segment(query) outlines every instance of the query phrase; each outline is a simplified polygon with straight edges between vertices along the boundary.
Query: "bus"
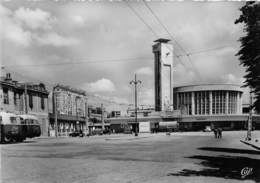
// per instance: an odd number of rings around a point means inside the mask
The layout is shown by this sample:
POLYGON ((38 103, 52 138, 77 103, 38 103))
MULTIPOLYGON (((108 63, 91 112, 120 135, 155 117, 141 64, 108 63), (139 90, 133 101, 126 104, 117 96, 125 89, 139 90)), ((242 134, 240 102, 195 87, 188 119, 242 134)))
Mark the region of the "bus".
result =
POLYGON ((17 115, 13 113, 6 112, 2 111, 4 112, 0 112, 0 142, 2 143, 19 142, 23 142, 26 138, 30 138, 37 137, 41 135, 41 130, 38 118, 32 115, 25 114, 23 115, 17 115))
POLYGON ((16 115, 13 113, 4 112, 0 112, 0 142, 2 143, 19 142, 23 141, 26 137, 23 133, 22 131, 22 127, 20 122, 20 118, 16 115))

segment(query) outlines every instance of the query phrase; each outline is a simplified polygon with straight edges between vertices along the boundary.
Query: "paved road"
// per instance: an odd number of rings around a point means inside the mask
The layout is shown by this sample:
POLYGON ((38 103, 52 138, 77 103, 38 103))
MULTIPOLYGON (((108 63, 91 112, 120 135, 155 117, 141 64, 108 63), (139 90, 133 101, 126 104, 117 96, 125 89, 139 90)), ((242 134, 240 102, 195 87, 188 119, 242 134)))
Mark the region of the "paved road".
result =
MULTIPOLYGON (((115 183, 168 182, 174 183, 194 182, 260 182, 260 152, 240 142, 245 137, 246 131, 241 132, 223 132, 223 139, 215 139, 212 133, 195 132, 189 133, 178 133, 168 136, 164 134, 148 135, 142 135, 137 138, 127 135, 100 136, 85 138, 42 138, 29 140, 24 143, 16 144, 7 144, 1 145, 1 172, 2 182, 42 183, 53 182, 83 182, 91 183, 97 182, 104 183, 111 182, 115 183), (241 171, 244 167, 248 167, 245 172, 250 174, 242 178, 241 171)), ((260 132, 254 131, 253 136, 260 139, 260 132)))

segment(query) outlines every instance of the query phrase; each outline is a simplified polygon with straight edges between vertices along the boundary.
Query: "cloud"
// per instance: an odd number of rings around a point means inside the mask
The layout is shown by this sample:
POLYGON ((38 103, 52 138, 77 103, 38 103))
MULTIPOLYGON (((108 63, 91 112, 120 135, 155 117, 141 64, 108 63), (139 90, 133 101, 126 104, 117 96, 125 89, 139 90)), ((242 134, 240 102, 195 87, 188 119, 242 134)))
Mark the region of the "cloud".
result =
POLYGON ((230 73, 228 74, 227 74, 223 76, 222 77, 223 83, 230 84, 237 84, 242 86, 244 81, 246 80, 242 77, 236 77, 234 74, 230 73))
POLYGON ((83 17, 79 15, 75 15, 71 16, 72 21, 77 25, 80 26, 84 26, 85 25, 85 21, 83 17))
POLYGON ((89 83, 87 83, 83 84, 81 88, 85 89, 88 92, 112 92, 116 90, 114 83, 111 80, 103 78, 95 82, 89 83))
POLYGON ((14 12, 14 17, 22 22, 28 27, 32 29, 40 29, 38 28, 45 29, 51 29, 51 22, 55 21, 53 20, 55 19, 51 17, 50 13, 37 8, 38 9, 33 10, 29 8, 20 7, 19 9, 14 12))
POLYGON ((37 41, 39 44, 46 45, 60 46, 66 46, 75 45, 79 43, 79 41, 77 39, 68 37, 64 37, 56 33, 52 32, 50 33, 49 33, 41 35, 35 35, 34 37, 37 41))
POLYGON ((111 96, 104 96, 96 95, 103 99, 107 101, 108 101, 119 104, 127 104, 130 102, 125 98, 124 98, 113 96, 109 97, 111 96))
POLYGON ((146 75, 151 76, 149 75, 153 75, 153 72, 151 68, 149 67, 142 67, 136 70, 136 74, 146 75))
POLYGON ((195 74, 195 71, 188 67, 181 64, 176 64, 175 69, 174 67, 173 80, 173 87, 179 86, 182 85, 186 85, 192 83, 198 82, 198 75, 195 74))
POLYGON ((27 8, 22 7, 13 12, 4 6, 0 5, 0 14, 3 20, 1 21, 2 25, 1 26, 3 33, 1 36, 1 40, 6 40, 10 41, 15 45, 20 45, 24 47, 30 46, 33 42, 37 42, 41 45, 52 45, 57 47, 62 46, 67 46, 79 44, 79 40, 71 37, 65 37, 56 33, 53 29, 52 24, 56 18, 52 17, 50 13, 39 9, 34 10, 27 8), (24 23, 27 26, 23 26, 24 23), (38 29, 44 29, 40 31, 38 29))
POLYGON ((139 92, 139 97, 138 95, 139 101, 138 103, 140 104, 147 105, 154 105, 154 89, 150 88, 149 89, 145 88, 140 91, 139 92))
POLYGON ((1 19, 0 23, 2 35, 0 37, 2 42, 5 39, 9 41, 10 41, 16 45, 26 47, 31 44, 32 38, 31 32, 27 31, 24 30, 21 26, 16 20, 12 18, 12 12, 8 9, 1 5, 0 6, 0 11, 1 19))

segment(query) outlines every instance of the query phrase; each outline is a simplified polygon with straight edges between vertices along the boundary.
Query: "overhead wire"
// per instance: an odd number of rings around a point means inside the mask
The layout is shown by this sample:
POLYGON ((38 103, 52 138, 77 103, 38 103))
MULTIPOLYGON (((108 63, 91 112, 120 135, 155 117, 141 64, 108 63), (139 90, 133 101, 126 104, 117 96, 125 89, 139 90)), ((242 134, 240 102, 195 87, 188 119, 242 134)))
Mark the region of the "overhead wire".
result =
POLYGON ((176 42, 177 46, 179 46, 179 48, 181 48, 187 57, 191 65, 194 69, 194 70, 197 74, 200 80, 202 80, 202 78, 199 72, 195 66, 194 65, 186 51, 181 45, 172 35, 165 25, 162 22, 159 18, 151 8, 145 0, 143 0, 144 5, 145 5, 152 14, 163 28, 168 34, 171 38, 173 40, 176 42))
POLYGON ((68 65, 86 64, 93 64, 104 63, 121 62, 133 62, 143 60, 149 60, 153 58, 149 57, 140 57, 138 58, 130 58, 114 59, 95 60, 89 61, 72 62, 50 63, 38 64, 35 64, 19 65, 3 65, 6 67, 32 67, 51 66, 68 65))
MULTIPOLYGON (((30 77, 25 75, 13 70, 9 69, 6 69, 3 65, 2 69, 6 70, 8 72, 14 73, 16 75, 23 78, 26 78, 33 81, 33 82, 37 82, 47 84, 47 86, 51 91, 51 88, 58 84, 59 83, 52 83, 45 81, 30 77)), ((109 103, 121 104, 119 103, 118 103, 114 101, 112 100, 114 99, 107 99, 100 96, 94 95, 96 94, 87 93, 87 96, 89 96, 105 101, 109 103)), ((124 104, 122 105, 126 105, 128 104, 124 104)))
POLYGON ((216 48, 205 49, 193 52, 190 52, 186 54, 181 55, 177 55, 177 57, 180 57, 190 55, 188 56, 193 55, 204 53, 209 52, 211 52, 216 50, 220 50, 221 49, 230 47, 232 45, 224 45, 226 46, 214 47, 216 48))
MULTIPOLYGON (((137 17, 146 25, 156 38, 159 38, 158 34, 154 31, 152 27, 141 17, 133 7, 129 4, 127 0, 122 1, 125 2, 127 6, 128 6, 130 10, 132 10, 137 17)), ((179 57, 176 56, 174 52, 173 53, 183 66, 186 68, 186 66, 179 57)), ((168 46, 166 47, 170 50, 171 50, 168 46)))
MULTIPOLYGON (((71 62, 52 63, 36 64, 22 64, 8 65, 4 65, 2 66, 8 68, 21 67, 33 67, 52 66, 68 65, 87 64, 91 64, 110 63, 117 63, 132 62, 136 62, 142 60, 150 60, 154 58, 152 57, 137 57, 135 58, 127 58, 113 59, 95 60, 89 61, 71 62)), ((207 52, 209 52, 225 48, 229 47, 231 47, 227 45, 225 46, 224 46, 213 48, 202 50, 197 51, 193 52, 189 52, 188 55, 192 55, 199 54, 207 52)), ((186 54, 180 55, 176 55, 175 53, 174 58, 175 56, 178 60, 180 56, 181 57, 186 56, 186 54)), ((85 60, 83 59, 76 59, 79 60, 85 60)))

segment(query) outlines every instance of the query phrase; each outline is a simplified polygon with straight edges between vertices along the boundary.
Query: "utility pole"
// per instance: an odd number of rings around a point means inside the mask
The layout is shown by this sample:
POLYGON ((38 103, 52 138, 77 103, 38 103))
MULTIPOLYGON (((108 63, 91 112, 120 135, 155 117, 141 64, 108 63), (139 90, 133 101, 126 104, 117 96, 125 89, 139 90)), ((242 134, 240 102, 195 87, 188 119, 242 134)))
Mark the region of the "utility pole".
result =
POLYGON ((86 98, 85 107, 85 116, 86 128, 87 132, 86 132, 87 134, 89 130, 88 119, 88 105, 87 100, 86 98))
POLYGON ((103 132, 104 130, 104 113, 103 104, 101 104, 101 117, 102 127, 103 132))
POLYGON ((138 136, 138 132, 136 131, 138 131, 137 124, 138 126, 137 119, 137 85, 138 83, 141 84, 141 81, 139 80, 137 80, 136 75, 135 73, 135 80, 130 81, 130 84, 134 84, 135 86, 135 136, 138 136))
POLYGON ((252 98, 252 94, 250 89, 250 102, 249 111, 248 126, 247 136, 246 140, 250 141, 252 137, 251 135, 252 127, 252 111, 253 113, 252 109, 253 111, 252 98))
POLYGON ((25 114, 28 114, 27 101, 27 92, 28 94, 27 89, 27 83, 25 83, 24 86, 25 89, 24 94, 24 98, 25 102, 24 100, 25 108, 25 114))
POLYGON ((57 114, 57 99, 55 98, 57 98, 55 90, 55 86, 53 89, 53 110, 54 114, 55 126, 55 133, 56 139, 58 136, 58 129, 57 114))

